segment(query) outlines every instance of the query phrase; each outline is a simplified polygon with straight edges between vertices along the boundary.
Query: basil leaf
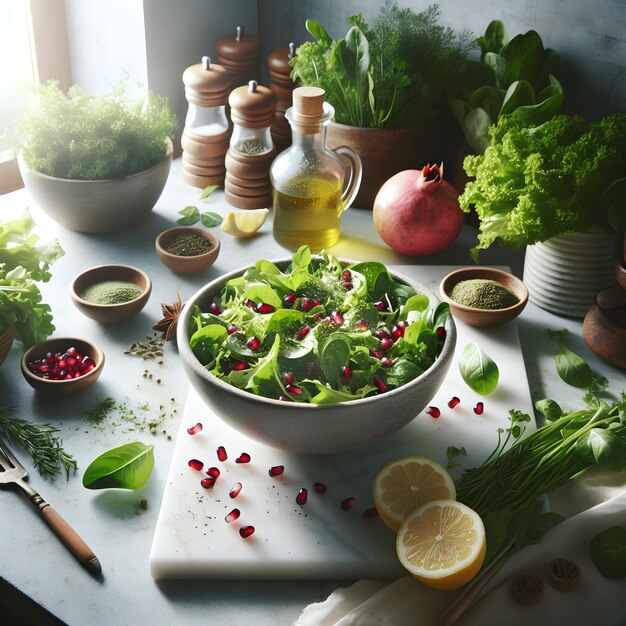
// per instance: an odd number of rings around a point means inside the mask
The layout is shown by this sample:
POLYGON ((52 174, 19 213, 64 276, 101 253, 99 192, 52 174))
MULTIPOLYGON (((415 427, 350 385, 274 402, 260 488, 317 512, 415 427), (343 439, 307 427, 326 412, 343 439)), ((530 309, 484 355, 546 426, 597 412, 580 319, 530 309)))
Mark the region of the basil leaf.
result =
POLYGON ((559 404, 555 401, 551 399, 544 399, 536 402, 534 407, 549 421, 553 421, 559 418, 564 414, 559 404))
POLYGON ((120 488, 132 490, 138 490, 146 483, 150 476, 154 465, 153 445, 146 445, 140 442, 133 442, 110 450, 96 458, 86 470, 83 476, 83 486, 89 489, 120 488))
POLYGON ((626 577, 626 528, 621 526, 614 526, 608 528, 594 536, 589 545, 589 553, 592 560, 601 575, 609 580, 618 579, 626 577))
POLYGON ((508 525, 513 513, 509 510, 505 509, 489 512, 483 519, 487 541, 487 550, 485 556, 485 563, 490 563, 503 547, 508 535, 508 525))
POLYGON ((217 185, 208 185, 208 186, 204 188, 199 198, 199 200, 201 200, 205 199, 211 195, 215 190, 219 188, 219 186, 217 185))
POLYGON ((201 216, 201 221, 203 225, 210 228, 211 227, 217 226, 221 224, 223 220, 222 216, 216 213, 212 212, 203 212, 201 216))
POLYGON ((459 362, 459 368, 462 378, 469 387, 476 392, 482 395, 487 395, 491 393, 496 389, 499 378, 499 371, 495 362, 476 344, 472 342, 466 345, 461 355, 459 362))
POLYGON ((200 218, 200 214, 198 208, 194 206, 188 206, 178 212, 183 217, 177 220, 177 223, 186 226, 192 225, 197 223, 200 218))
POLYGON ((587 387, 592 383, 594 376, 590 366, 580 357, 571 351, 565 346, 561 344, 561 353, 554 356, 555 360, 557 372, 563 381, 570 385, 581 388, 587 387))
POLYGON ((600 428, 594 428, 576 442, 576 448, 584 458, 594 462, 610 471, 621 471, 626 469, 626 441, 612 430, 600 428))

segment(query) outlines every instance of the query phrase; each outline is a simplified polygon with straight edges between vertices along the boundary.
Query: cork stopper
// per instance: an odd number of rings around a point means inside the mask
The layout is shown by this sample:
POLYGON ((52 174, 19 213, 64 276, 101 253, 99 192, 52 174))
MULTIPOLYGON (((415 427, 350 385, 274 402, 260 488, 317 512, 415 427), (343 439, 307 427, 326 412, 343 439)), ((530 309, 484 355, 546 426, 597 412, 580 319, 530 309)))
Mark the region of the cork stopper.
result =
POLYGON ((309 122, 313 122, 324 116, 324 108, 323 108, 325 92, 322 88, 310 86, 294 88, 293 95, 293 116, 296 121, 309 122))
POLYGON ((247 128, 261 128, 270 127, 274 118, 274 115, 277 99, 276 95, 267 87, 260 85, 255 81, 249 81, 248 85, 241 86, 233 90, 228 99, 229 104, 231 108, 231 118, 234 123, 247 128))
POLYGON ((221 106, 226 104, 231 83, 231 76, 224 67, 211 62, 210 56, 203 56, 201 63, 188 67, 184 72, 182 78, 185 85, 185 96, 190 103, 205 107, 221 106))

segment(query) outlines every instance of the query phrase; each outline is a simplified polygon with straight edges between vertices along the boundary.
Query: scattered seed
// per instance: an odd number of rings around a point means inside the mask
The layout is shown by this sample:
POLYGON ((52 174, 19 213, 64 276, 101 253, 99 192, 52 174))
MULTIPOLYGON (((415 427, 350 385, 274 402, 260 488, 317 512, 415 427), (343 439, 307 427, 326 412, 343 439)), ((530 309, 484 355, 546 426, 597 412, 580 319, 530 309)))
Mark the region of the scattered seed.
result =
POLYGON ((202 470, 204 466, 203 462, 197 459, 190 459, 188 462, 188 466, 197 471, 201 471, 202 470))
POLYGON ((224 446, 219 446, 217 449, 217 457, 220 462, 223 462, 227 460, 228 456, 224 446))
POLYGON ((251 458, 249 454, 245 452, 242 452, 239 457, 236 458, 235 462, 239 464, 245 464, 250 462, 251 458))
POLYGON ((280 475, 283 474, 284 470, 284 466, 283 465, 279 465, 277 466, 273 466, 269 468, 268 473, 270 477, 275 477, 280 475))
POLYGON ((322 494, 326 492, 327 491, 327 487, 324 483, 318 482, 313 483, 313 488, 317 493, 322 494))
POLYGON ((237 482, 231 489, 229 492, 229 496, 233 499, 237 497, 241 491, 243 485, 239 482, 237 482))
POLYGON ((362 516, 362 517, 366 519, 370 519, 374 518, 378 516, 378 512, 376 508, 374 506, 363 511, 362 516))
POLYGON ((425 413, 429 414, 431 416, 436 419, 440 417, 441 413, 440 409, 434 406, 429 406, 425 411, 425 413))
POLYGON ((210 467, 206 472, 211 478, 216 479, 220 476, 220 470, 216 467, 210 467))
POLYGON ((481 401, 479 401, 474 408, 474 413, 478 415, 482 415, 484 411, 484 403, 481 401))
POLYGON ((235 508, 231 511, 225 517, 225 521, 228 523, 232 523, 232 522, 237 520, 240 516, 240 510, 237 508, 235 508))
POLYGON ((201 432, 203 427, 201 423, 196 423, 196 424, 188 428, 187 431, 189 435, 194 435, 200 432, 201 432))
POLYGON ((352 497, 349 497, 341 501, 340 507, 345 511, 351 510, 356 504, 357 503, 356 498, 352 497))
POLYGON ((245 539, 246 538, 250 537, 255 531, 255 530, 254 526, 249 525, 243 527, 239 529, 239 533, 241 537, 245 539))
POLYGON ((460 404, 460 400, 458 397, 454 396, 449 400, 448 404, 449 408, 454 408, 460 404))
POLYGON ((209 477, 201 480, 201 486, 206 489, 210 489, 214 487, 216 480, 213 478, 209 477))

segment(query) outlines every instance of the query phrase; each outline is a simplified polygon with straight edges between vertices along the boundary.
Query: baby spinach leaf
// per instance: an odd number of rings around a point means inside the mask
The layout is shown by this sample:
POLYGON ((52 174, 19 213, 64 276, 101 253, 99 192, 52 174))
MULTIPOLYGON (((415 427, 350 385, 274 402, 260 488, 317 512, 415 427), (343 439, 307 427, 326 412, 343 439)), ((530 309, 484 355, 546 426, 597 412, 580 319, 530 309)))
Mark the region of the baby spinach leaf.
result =
POLYGON ((577 387, 584 388, 589 386, 594 378, 592 370, 586 361, 571 351, 565 346, 561 344, 561 353, 554 356, 555 360, 557 372, 563 381, 570 385, 577 387))
POLYGON ((592 560, 601 575, 609 580, 618 579, 626 577, 626 528, 622 526, 614 526, 608 528, 594 536, 589 545, 589 553, 592 560))
POLYGON ((534 407, 549 421, 554 421, 562 416, 563 412, 559 404, 555 401, 551 399, 544 399, 536 402, 534 407))
POLYGON ((223 220, 222 216, 214 212, 203 212, 201 216, 201 221, 204 226, 208 227, 212 227, 217 226, 221 224, 223 220))
POLYGON ((476 392, 482 395, 487 395, 491 393, 496 389, 499 378, 499 371, 496 364, 477 344, 472 342, 466 345, 461 355, 459 362, 459 368, 462 378, 469 387, 476 392))
POLYGON ((311 261, 311 252, 308 246, 304 245, 299 248, 293 256, 292 261, 292 265, 294 269, 301 269, 306 268, 310 265, 311 261))
POLYGON ((272 287, 265 285, 252 285, 245 290, 243 297, 246 299, 252 300, 255 304, 262 303, 270 304, 271 305, 278 309, 282 307, 282 300, 280 297, 272 287))
POLYGON ((154 465, 153 445, 146 445, 140 442, 133 442, 110 450, 96 458, 86 470, 83 476, 83 486, 89 489, 122 488, 132 490, 140 489, 146 483, 150 476, 154 465))
POLYGON ((213 192, 219 188, 219 186, 217 185, 207 185, 203 190, 200 196, 199 195, 199 200, 201 200, 205 199, 210 196, 213 192))
POLYGON ((207 364, 213 361, 220 347, 228 335, 225 327, 217 324, 210 324, 195 331, 190 338, 190 346, 195 355, 203 364, 207 364))
POLYGON ((342 335, 331 335, 325 342, 322 347, 320 357, 320 365, 323 373, 326 379, 333 388, 337 388, 341 374, 341 368, 349 363, 351 348, 349 341, 342 335))
POLYGON ((200 213, 197 207, 193 206, 188 206, 177 213, 184 217, 178 219, 177 223, 184 226, 188 226, 196 224, 200 219, 200 213))

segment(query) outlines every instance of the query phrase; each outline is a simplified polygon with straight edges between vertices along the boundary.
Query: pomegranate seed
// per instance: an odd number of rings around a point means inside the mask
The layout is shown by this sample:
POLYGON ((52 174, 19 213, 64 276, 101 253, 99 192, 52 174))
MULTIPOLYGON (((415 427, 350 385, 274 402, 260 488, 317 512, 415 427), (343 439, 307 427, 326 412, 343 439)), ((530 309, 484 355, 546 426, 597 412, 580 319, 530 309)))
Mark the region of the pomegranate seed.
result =
POLYGON ((238 482, 230 489, 229 494, 230 498, 233 499, 237 497, 241 491, 242 489, 242 483, 238 482))
POLYGON ((240 516, 240 512, 238 508, 235 508, 225 516, 225 521, 228 523, 232 523, 232 522, 237 520, 240 516))
POLYGON ((373 357, 378 358, 376 359, 381 359, 383 358, 383 354, 379 351, 371 348, 369 354, 373 357))
POLYGON ((398 325, 397 325, 393 327, 391 336, 394 341, 397 341, 399 338, 404 337, 406 325, 405 326, 404 322, 399 322, 398 325), (402 324, 402 326, 399 325, 402 324))
POLYGON ((255 527, 253 526, 249 525, 243 527, 239 529, 239 533, 241 537, 245 539, 246 538, 250 537, 255 531, 255 527))
POLYGON ((249 454, 245 452, 242 452, 239 457, 236 458, 235 462, 238 464, 245 464, 250 462, 251 458, 249 454))
POLYGON ((229 336, 238 330, 238 328, 236 325, 232 324, 227 327, 227 332, 229 336))
POLYGON ((210 467, 206 472, 211 478, 216 479, 220 476, 220 472, 219 468, 215 467, 210 467))
POLYGON ((478 402, 474 408, 474 413, 478 415, 482 415, 484 411, 484 403, 482 402, 478 402))
POLYGON ((343 281, 342 284, 343 288, 347 291, 349 291, 353 289, 353 285, 352 283, 347 281, 343 281))
POLYGON ((348 270, 344 270, 341 277, 344 282, 350 282, 352 279, 352 275, 350 271, 348 270))
POLYGON ((260 303, 256 306, 256 310, 258 313, 265 314, 269 314, 275 312, 276 308, 273 306, 267 303, 260 303))
POLYGON ((88 364, 85 369, 85 374, 90 372, 91 371, 95 368, 95 364, 93 362, 89 364, 88 364))
POLYGON ((315 313, 311 316, 318 321, 322 315, 322 311, 319 311, 315 313))
POLYGON ((246 306, 251 309, 254 310, 256 309, 256 304, 251 299, 247 299, 245 302, 245 306, 246 306))
POLYGON ((436 419, 440 417, 441 413, 440 409, 434 406, 429 406, 425 411, 425 413, 429 414, 431 416, 436 419))
POLYGON ((378 516, 378 512, 376 508, 372 507, 367 509, 362 513, 362 517, 366 519, 370 519, 374 518, 378 516))
POLYGON ((327 491, 327 487, 324 483, 318 482, 313 483, 313 488, 317 493, 322 494, 326 492, 327 491))
POLYGON ((382 329, 378 329, 373 332, 373 335, 377 338, 381 340, 388 337, 388 333, 384 330, 382 329))
POLYGON ((393 345, 393 341, 390 338, 386 337, 381 340, 380 344, 382 349, 386 351, 390 349, 393 345))
POLYGON ((339 326, 341 326, 344 322, 344 318, 342 314, 338 311, 334 311, 331 315, 332 322, 339 326))
POLYGON ((359 320, 357 323, 358 328, 363 331, 368 330, 368 328, 367 323, 363 320, 359 320))
POLYGON ((66 379, 64 380, 69 380, 73 378, 72 374, 71 373, 67 373, 69 374, 66 374, 64 378, 66 379))
POLYGON ((297 298, 297 294, 294 292, 292 292, 284 296, 283 301, 286 304, 291 305, 295 302, 297 298))
POLYGON ((387 358, 386 356, 381 359, 381 365, 384 367, 391 367, 392 365, 392 361, 388 356, 387 358))
POLYGON ((439 338, 443 339, 446 335, 446 331, 444 327, 440 326, 436 328, 436 334, 437 334, 439 338))
POLYGON ((286 385, 286 390, 293 395, 299 396, 303 394, 303 389, 300 387, 293 385, 286 385))
POLYGON ((306 337, 310 331, 310 327, 308 326, 304 326, 298 330, 298 336, 301 340, 302 339, 306 337))
POLYGON ((383 393, 387 391, 387 386, 379 375, 375 374, 372 378, 372 380, 374 384, 380 393, 383 393))
POLYGON ((454 408, 460 403, 460 399, 458 398, 459 397, 453 396, 448 403, 449 408, 454 408))
POLYGON ((219 446, 217 449, 217 457, 220 462, 223 462, 227 460, 227 453, 224 446, 219 446))
POLYGON ((317 298, 314 300, 313 301, 313 307, 320 306, 321 304, 321 299, 317 298))
POLYGON ((203 462, 197 459, 190 459, 188 462, 189 467, 197 471, 201 471, 202 470, 204 466, 203 462))
POLYGON ((68 356, 68 357, 66 360, 68 368, 73 369, 76 367, 77 363, 76 359, 74 357, 70 356, 68 356))
POLYGON ((342 366, 341 369, 341 373, 343 377, 347 380, 350 380, 352 376, 352 371, 350 367, 348 366, 342 366))
POLYGON ((357 502, 355 498, 353 497, 348 497, 342 501, 340 505, 343 510, 346 511, 351 510, 355 506, 357 502))
POLYGON ((49 365, 52 365, 54 362, 54 355, 50 352, 49 351, 46 355, 46 359, 49 365))
POLYGON ((284 466, 283 465, 279 465, 277 466, 273 466, 269 468, 268 473, 270 477, 275 477, 283 474, 284 470, 284 466))
POLYGON ((308 311, 312 308, 312 304, 310 300, 306 297, 301 300, 301 307, 304 312, 308 311))
POLYGON ((373 303, 374 308, 379 311, 383 311, 387 310, 387 304, 384 300, 380 300, 373 303))
POLYGON ((202 479, 200 482, 202 487, 206 489, 210 489, 214 487, 216 480, 216 479, 210 477, 208 478, 202 479))
POLYGON ((76 356, 76 348, 72 346, 73 347, 69 347, 66 352, 67 352, 67 354, 74 356, 76 356))
POLYGON ((36 371, 43 374, 47 373, 51 370, 48 364, 43 364, 30 370, 34 373, 36 371))
POLYGON ((285 372, 282 376, 282 378, 283 382, 287 385, 289 385, 293 384, 294 380, 294 376, 292 372, 285 372))
POLYGON ((191 426, 187 429, 188 434, 190 435, 194 435, 202 431, 203 427, 201 423, 196 423, 195 425, 191 426))
POLYGON ((210 312, 215 315, 218 316, 220 315, 220 312, 218 307, 216 303, 212 303, 210 306, 210 312))
POLYGON ((307 503, 308 493, 306 488, 301 488, 298 493, 296 497, 296 503, 301 506, 307 503))
POLYGON ((247 363, 243 362, 238 362, 234 363, 231 369, 235 371, 241 371, 247 369, 248 369, 249 365, 247 363))
POLYGON ((60 369, 65 369, 67 366, 65 359, 59 359, 57 362, 57 368, 60 369))
POLYGON ((247 342, 247 346, 250 350, 255 351, 259 349, 261 345, 261 342, 259 338, 255 336, 252 336, 247 342))

